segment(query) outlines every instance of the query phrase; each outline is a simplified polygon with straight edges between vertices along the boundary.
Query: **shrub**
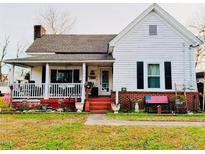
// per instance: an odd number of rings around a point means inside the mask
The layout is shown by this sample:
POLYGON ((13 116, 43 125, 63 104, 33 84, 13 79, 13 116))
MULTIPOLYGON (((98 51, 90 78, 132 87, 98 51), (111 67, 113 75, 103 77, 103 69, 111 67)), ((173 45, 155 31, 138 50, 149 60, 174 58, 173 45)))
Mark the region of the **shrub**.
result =
POLYGON ((177 99, 181 102, 185 103, 186 101, 186 99, 184 95, 179 95, 171 97, 170 102, 173 104, 175 104, 177 99))

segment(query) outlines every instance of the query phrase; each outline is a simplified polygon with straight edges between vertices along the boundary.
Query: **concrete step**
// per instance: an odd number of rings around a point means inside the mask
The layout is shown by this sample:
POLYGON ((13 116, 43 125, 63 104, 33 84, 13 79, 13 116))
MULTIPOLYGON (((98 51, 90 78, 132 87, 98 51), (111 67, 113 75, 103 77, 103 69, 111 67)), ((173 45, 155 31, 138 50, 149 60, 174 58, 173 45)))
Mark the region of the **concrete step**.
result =
POLYGON ((89 112, 93 113, 98 114, 106 113, 110 111, 111 110, 92 110, 89 112))

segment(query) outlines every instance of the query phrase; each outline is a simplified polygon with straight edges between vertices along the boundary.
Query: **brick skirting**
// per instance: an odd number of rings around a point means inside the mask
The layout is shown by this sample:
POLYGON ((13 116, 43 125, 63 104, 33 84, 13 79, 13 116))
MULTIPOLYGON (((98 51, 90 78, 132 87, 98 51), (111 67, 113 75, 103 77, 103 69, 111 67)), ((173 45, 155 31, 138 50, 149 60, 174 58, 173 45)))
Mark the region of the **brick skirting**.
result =
MULTIPOLYGON (((123 105, 124 104, 128 101, 127 97, 129 97, 131 99, 143 99, 144 101, 144 97, 148 95, 155 96, 168 96, 169 100, 173 97, 175 96, 175 92, 132 92, 126 91, 128 92, 119 92, 119 103, 123 105)), ((186 92, 187 104, 188 109, 191 110, 199 110, 199 105, 200 105, 198 92, 186 92)), ((114 90, 111 94, 112 99, 115 100, 115 93, 114 90)), ((141 105, 140 108, 143 109, 144 107, 144 105, 141 105)), ((183 93, 180 94, 183 95, 183 93)))

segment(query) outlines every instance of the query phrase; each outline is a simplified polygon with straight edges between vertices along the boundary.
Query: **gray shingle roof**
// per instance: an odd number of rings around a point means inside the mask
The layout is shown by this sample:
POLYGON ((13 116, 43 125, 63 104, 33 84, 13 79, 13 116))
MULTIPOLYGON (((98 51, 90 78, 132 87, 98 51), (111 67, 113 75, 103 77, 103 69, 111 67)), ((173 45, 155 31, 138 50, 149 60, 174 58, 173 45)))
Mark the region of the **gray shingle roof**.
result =
POLYGON ((74 53, 106 53, 107 51, 108 43, 117 35, 45 35, 40 38, 37 38, 33 43, 27 50, 26 52, 29 53, 34 53, 32 52, 41 53, 59 52, 74 53))
POLYGON ((15 59, 8 59, 3 62, 8 63, 14 63, 31 62, 58 62, 62 63, 66 62, 79 61, 79 62, 83 61, 96 60, 94 61, 106 60, 110 61, 114 60, 112 56, 113 55, 105 54, 48 54, 44 55, 37 55, 30 57, 21 58, 15 59))

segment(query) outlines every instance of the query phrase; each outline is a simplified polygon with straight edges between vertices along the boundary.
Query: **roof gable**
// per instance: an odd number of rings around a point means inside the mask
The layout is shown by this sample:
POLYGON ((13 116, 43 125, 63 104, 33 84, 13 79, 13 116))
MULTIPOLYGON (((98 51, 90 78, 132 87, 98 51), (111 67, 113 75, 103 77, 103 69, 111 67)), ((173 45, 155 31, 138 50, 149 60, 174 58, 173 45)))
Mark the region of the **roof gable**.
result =
POLYGON ((136 18, 126 27, 113 39, 111 40, 109 44, 111 47, 113 46, 125 35, 137 24, 144 18, 153 11, 166 21, 168 24, 181 34, 185 39, 189 41, 189 43, 196 45, 196 44, 200 44, 203 42, 198 38, 186 28, 170 15, 163 9, 157 4, 155 3, 150 6, 136 18))

